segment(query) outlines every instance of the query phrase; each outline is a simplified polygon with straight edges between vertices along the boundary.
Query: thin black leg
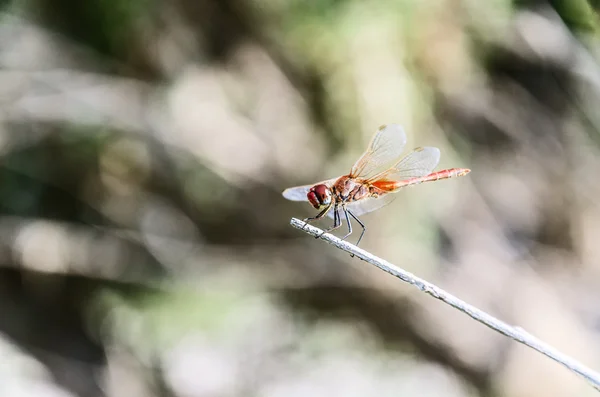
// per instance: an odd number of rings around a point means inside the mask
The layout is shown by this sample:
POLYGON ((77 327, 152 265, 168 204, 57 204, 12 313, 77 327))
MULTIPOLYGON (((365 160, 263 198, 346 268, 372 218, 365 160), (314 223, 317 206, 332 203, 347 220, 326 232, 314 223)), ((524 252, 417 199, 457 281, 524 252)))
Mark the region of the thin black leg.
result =
POLYGON ((325 230, 320 234, 315 237, 315 238, 319 238, 324 234, 329 232, 340 227, 341 225, 341 218, 339 213, 339 209, 337 205, 335 205, 334 210, 334 225, 331 227, 325 230))
POLYGON ((343 240, 345 240, 348 236, 352 234, 352 227, 351 222, 349 218, 347 209, 344 207, 342 207, 342 208, 344 212, 348 227, 349 231, 348 232, 342 239, 343 240))
POLYGON ((363 236, 366 231, 366 227, 352 212, 348 210, 347 213, 349 213, 359 224, 362 228, 362 231, 360 236, 356 244, 356 246, 358 246, 363 236))

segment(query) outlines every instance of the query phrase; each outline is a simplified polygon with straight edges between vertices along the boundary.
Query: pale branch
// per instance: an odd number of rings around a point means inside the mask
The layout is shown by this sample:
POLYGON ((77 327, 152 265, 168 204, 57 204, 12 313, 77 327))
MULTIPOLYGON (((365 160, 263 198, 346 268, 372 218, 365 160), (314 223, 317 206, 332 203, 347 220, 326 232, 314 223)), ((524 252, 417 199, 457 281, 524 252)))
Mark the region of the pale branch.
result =
POLYGON ((329 233, 322 234, 323 230, 307 224, 301 220, 292 217, 290 225, 316 237, 321 235, 321 239, 332 245, 353 255, 406 282, 415 286, 424 292, 442 301, 468 315, 475 320, 502 334, 535 350, 552 359, 586 379, 594 387, 600 391, 600 375, 572 358, 564 354, 530 334, 520 327, 512 326, 461 300, 438 287, 368 252, 329 233))

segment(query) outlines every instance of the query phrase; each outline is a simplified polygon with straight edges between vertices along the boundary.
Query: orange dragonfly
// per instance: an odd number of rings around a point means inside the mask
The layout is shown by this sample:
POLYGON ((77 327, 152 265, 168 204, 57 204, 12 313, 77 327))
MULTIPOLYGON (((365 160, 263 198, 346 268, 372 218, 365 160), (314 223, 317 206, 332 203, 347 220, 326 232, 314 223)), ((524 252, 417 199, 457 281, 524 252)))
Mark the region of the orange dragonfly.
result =
POLYGON ((321 219, 326 215, 333 218, 334 224, 322 233, 339 228, 342 224, 340 208, 343 212, 349 231, 342 239, 346 239, 352 232, 351 217, 359 223, 362 228, 361 234, 356 244, 359 244, 366 230, 365 226, 357 217, 378 209, 390 203, 395 197, 389 193, 395 193, 402 188, 422 183, 467 175, 471 170, 466 168, 453 168, 432 172, 439 162, 441 152, 436 147, 418 147, 404 157, 400 157, 406 143, 406 134, 400 125, 390 124, 379 127, 367 149, 353 166, 349 174, 319 182, 314 184, 287 188, 282 194, 286 199, 294 201, 307 201, 316 209, 321 210, 316 216, 304 219, 306 223, 321 219))

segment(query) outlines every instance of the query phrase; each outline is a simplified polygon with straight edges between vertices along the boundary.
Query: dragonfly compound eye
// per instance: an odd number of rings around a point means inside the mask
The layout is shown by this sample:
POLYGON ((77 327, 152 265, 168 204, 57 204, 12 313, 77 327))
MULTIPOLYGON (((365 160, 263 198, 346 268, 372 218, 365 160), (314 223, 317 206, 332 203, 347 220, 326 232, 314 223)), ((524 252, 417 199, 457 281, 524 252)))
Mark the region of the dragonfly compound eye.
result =
POLYGON ((317 209, 329 205, 331 202, 331 193, 327 186, 323 184, 315 186, 311 188, 307 195, 308 201, 317 209))

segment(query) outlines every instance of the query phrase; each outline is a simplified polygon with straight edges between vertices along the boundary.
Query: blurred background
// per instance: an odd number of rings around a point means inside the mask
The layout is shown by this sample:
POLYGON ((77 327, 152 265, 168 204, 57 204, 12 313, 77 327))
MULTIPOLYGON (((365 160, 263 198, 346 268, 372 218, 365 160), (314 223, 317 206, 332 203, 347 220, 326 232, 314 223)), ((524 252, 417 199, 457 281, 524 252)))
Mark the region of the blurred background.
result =
POLYGON ((469 176, 403 190, 391 205, 361 218, 369 228, 361 246, 511 324, 518 325, 594 369, 600 370, 600 71, 600 2, 595 0, 384 0, 370 3, 357 0, 86 0, 1 0, 0 5, 0 379, 0 397, 285 396, 468 396, 545 397, 598 395, 586 383, 556 363, 496 333, 384 273, 289 226, 289 218, 315 215, 310 204, 285 201, 281 190, 347 173, 381 123, 401 123, 408 133, 408 147, 438 146, 442 153, 440 168, 469 167, 469 176))

